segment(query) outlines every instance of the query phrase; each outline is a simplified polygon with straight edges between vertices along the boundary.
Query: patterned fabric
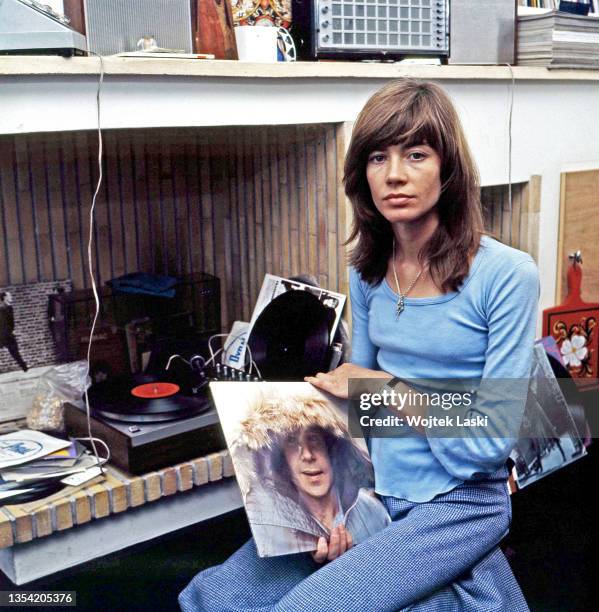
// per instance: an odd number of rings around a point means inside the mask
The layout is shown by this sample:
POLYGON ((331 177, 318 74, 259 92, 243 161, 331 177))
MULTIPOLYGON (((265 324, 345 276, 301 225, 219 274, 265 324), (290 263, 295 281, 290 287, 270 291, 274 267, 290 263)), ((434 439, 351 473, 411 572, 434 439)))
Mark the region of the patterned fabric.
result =
POLYGON ((308 554, 258 558, 253 540, 246 543, 222 565, 200 572, 178 597, 182 612, 315 612, 362 612, 366 611, 455 612, 526 612, 528 607, 505 559, 497 545, 507 532, 512 513, 505 480, 507 472, 503 469, 484 480, 470 481, 423 504, 390 497, 382 498, 393 520, 391 525, 330 563, 323 565, 316 564, 308 554))

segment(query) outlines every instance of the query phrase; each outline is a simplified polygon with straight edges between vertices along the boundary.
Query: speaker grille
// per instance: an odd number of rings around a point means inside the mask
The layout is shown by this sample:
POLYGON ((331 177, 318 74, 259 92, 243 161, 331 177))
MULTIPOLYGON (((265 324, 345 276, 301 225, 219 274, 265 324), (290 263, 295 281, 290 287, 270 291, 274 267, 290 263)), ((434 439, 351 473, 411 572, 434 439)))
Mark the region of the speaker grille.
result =
POLYGON ((318 31, 318 46, 321 50, 332 49, 356 50, 369 49, 384 49, 389 51, 432 52, 439 54, 447 54, 447 16, 445 0, 319 0, 315 11, 318 31))
POLYGON ((188 53, 192 53, 191 8, 189 0, 86 0, 85 3, 88 44, 90 50, 102 55, 108 55, 121 52, 137 50, 137 41, 144 36, 152 36, 160 47, 184 51, 188 53))

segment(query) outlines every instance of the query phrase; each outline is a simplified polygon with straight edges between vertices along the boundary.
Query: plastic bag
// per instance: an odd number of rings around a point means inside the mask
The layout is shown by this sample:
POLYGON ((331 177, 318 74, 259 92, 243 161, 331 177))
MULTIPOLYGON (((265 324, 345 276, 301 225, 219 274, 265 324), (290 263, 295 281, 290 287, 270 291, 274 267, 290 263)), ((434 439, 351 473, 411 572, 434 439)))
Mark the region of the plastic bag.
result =
POLYGON ((88 373, 88 361, 82 360, 54 367, 41 376, 38 385, 31 409, 27 415, 27 424, 30 429, 49 431, 63 431, 65 426, 64 421, 64 402, 74 402, 79 401, 91 382, 88 373))

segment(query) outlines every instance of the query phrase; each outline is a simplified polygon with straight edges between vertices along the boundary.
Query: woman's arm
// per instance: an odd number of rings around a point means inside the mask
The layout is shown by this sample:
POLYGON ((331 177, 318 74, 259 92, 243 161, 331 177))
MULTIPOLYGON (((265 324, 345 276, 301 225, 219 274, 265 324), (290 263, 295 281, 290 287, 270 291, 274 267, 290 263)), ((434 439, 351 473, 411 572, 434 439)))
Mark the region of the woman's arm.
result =
POLYGON ((525 406, 529 381, 536 325, 539 290, 538 272, 535 263, 531 259, 521 263, 498 278, 493 279, 486 297, 486 313, 488 329, 488 339, 483 374, 476 398, 472 406, 463 416, 467 418, 479 416, 487 419, 488 425, 481 431, 480 427, 471 428, 466 426, 453 432, 453 437, 441 437, 442 433, 428 427, 426 431, 432 452, 449 473, 459 479, 467 480, 478 474, 492 473, 504 464, 515 443, 525 406))

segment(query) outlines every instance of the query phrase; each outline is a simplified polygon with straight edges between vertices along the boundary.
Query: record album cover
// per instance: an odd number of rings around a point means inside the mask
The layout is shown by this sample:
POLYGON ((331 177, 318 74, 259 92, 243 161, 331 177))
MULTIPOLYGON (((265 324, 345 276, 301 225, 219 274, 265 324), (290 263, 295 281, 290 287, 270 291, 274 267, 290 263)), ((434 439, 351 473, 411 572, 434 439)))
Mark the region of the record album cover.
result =
POLYGON ((321 393, 308 383, 226 382, 212 382, 210 387, 233 463, 259 556, 268 557, 316 550, 318 539, 323 536, 328 540, 332 528, 342 525, 351 534, 354 546, 391 523, 386 508, 374 493, 374 474, 364 439, 354 439, 349 435, 346 402, 321 393))

